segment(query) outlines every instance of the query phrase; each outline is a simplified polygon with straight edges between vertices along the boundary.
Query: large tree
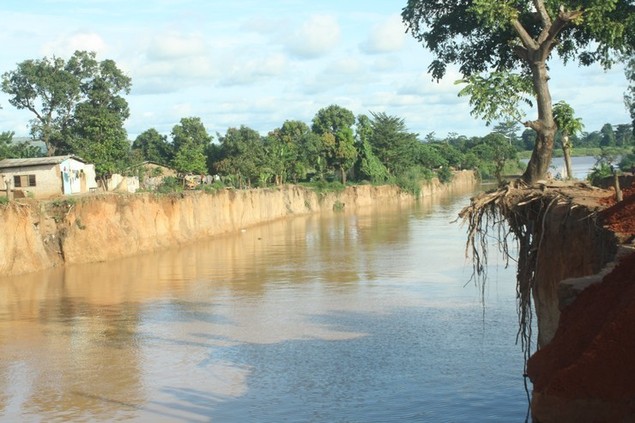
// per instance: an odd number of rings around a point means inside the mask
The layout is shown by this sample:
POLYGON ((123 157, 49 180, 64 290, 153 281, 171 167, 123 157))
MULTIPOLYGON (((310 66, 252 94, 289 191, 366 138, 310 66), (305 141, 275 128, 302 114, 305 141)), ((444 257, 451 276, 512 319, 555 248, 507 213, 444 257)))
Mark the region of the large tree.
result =
POLYGON ((33 138, 44 142, 49 156, 54 155, 59 150, 68 150, 68 141, 62 133, 71 125, 78 105, 87 101, 93 101, 93 106, 108 106, 94 101, 97 95, 90 96, 95 93, 96 85, 101 84, 99 89, 108 91, 110 99, 122 92, 128 93, 130 86, 130 79, 121 72, 111 60, 97 62, 95 52, 76 51, 68 61, 56 57, 22 61, 15 70, 2 74, 2 91, 10 96, 9 103, 19 109, 29 110, 34 116, 31 122, 31 133, 33 138))
POLYGON ((369 117, 363 114, 357 116, 356 133, 356 137, 357 147, 359 151, 358 160, 356 165, 357 177, 363 179, 371 181, 373 183, 384 183, 389 180, 390 175, 388 170, 374 152, 370 140, 373 133, 372 123, 369 117))
POLYGON ((180 123, 174 126, 171 133, 172 137, 172 143, 174 150, 174 156, 172 162, 173 167, 181 174, 203 174, 207 172, 207 157, 206 152, 208 147, 212 140, 200 118, 198 117, 189 117, 180 119, 180 123))
POLYGON ((138 135, 132 145, 132 149, 140 152, 144 160, 151 161, 164 165, 169 165, 173 159, 174 153, 172 144, 168 143, 166 135, 161 135, 155 128, 151 128, 138 135))
POLYGON ((415 133, 408 132, 404 119, 381 112, 371 112, 372 118, 370 122, 371 129, 369 137, 369 141, 373 149, 373 151, 379 159, 394 176, 416 165, 418 161, 420 144, 415 133))
POLYGON ((320 136, 325 149, 327 163, 330 168, 335 169, 340 173, 342 183, 346 184, 346 174, 353 166, 357 157, 357 152, 352 127, 355 123, 355 115, 349 110, 337 105, 331 105, 318 111, 312 121, 312 131, 320 136))
POLYGON ((564 62, 576 59, 585 66, 598 61, 605 68, 611 66, 619 54, 631 51, 635 45, 635 6, 631 0, 433 0, 409 0, 402 12, 402 17, 410 33, 436 56, 428 68, 434 79, 442 78, 450 64, 457 64, 465 80, 478 88, 473 95, 491 94, 491 98, 504 100, 495 104, 490 101, 490 107, 507 107, 515 91, 527 89, 523 81, 528 81, 537 106, 537 118, 522 123, 537 132, 537 136, 532 155, 522 179, 530 185, 545 177, 551 160, 556 130, 549 87, 548 60, 556 53, 564 62))
POLYGON ((69 62, 78 61, 82 63, 83 75, 80 84, 83 100, 75 105, 73 114, 61 130, 61 144, 57 146, 62 152, 76 154, 88 161, 94 163, 97 176, 102 177, 107 177, 113 173, 122 172, 128 165, 130 146, 124 124, 129 115, 128 103, 120 94, 129 92, 131 82, 129 77, 119 70, 113 60, 96 61, 94 53, 77 52, 69 62))
POLYGON ((260 179, 263 160, 265 156, 264 145, 262 138, 256 130, 243 125, 239 128, 229 128, 224 136, 218 135, 218 139, 221 144, 217 162, 214 165, 215 170, 220 174, 233 181, 236 186, 240 188, 246 187, 250 188, 252 184, 260 179))

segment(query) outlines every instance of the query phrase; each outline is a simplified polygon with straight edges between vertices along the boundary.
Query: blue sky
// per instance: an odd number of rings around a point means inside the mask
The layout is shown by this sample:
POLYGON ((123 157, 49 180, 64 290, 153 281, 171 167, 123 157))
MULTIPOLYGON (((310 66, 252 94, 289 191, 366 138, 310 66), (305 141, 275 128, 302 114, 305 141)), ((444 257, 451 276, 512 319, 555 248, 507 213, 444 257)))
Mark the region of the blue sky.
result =
MULTIPOLYGON (((151 127, 166 135, 182 117, 200 117, 211 135, 244 124, 264 134, 291 118, 309 123, 319 109, 334 103, 347 108, 356 113, 382 112, 404 118, 409 130, 425 135, 431 132, 442 138, 452 131, 470 136, 487 134, 490 130, 482 121, 470 116, 467 99, 456 97, 460 87, 453 84, 460 77, 454 69, 438 84, 425 72, 432 56, 405 31, 399 15, 406 1, 368 0, 271 0, 267 1, 241 0, 3 0, 0 5, 3 24, 0 33, 0 73, 12 70, 23 60, 55 56, 67 58, 76 50, 96 50, 98 60, 113 59, 132 79, 133 89, 127 97, 132 114, 125 126, 131 139, 151 127)), ((598 67, 580 68, 573 64, 565 67, 553 63, 551 86, 554 101, 567 100, 583 120, 587 131, 599 130, 604 123, 620 124, 631 122, 622 102, 626 81, 621 67, 605 72, 598 67)), ((5 93, 0 93, 0 131, 14 130, 17 136, 27 136, 30 112, 17 110, 9 104, 5 93)))

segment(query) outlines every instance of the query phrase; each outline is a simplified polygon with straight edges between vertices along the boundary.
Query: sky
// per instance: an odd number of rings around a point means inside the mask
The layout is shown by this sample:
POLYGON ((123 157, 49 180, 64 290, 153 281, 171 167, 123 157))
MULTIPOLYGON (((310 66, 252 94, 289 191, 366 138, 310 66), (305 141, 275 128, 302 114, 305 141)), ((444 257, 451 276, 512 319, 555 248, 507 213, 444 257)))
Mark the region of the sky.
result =
MULTIPOLYGON (((467 98, 458 97, 460 74, 452 67, 441 82, 434 82, 426 70, 433 56, 407 33, 399 15, 407 0, 1 0, 0 9, 3 23, 0 29, 0 73, 15 70, 21 61, 55 56, 67 59, 77 50, 96 51, 98 60, 112 59, 132 80, 132 91, 126 96, 131 114, 125 125, 130 140, 151 127, 166 135, 185 117, 199 117, 211 135, 225 134, 228 128, 245 125, 265 135, 288 120, 300 120, 308 124, 320 109, 335 103, 350 110, 356 115, 381 112, 404 119, 407 129, 424 137, 432 131, 438 139, 453 133, 479 137, 492 131, 483 121, 471 116, 467 98)), ((571 64, 566 67, 552 61, 550 85, 554 101, 565 100, 571 104, 589 132, 599 130, 604 123, 621 124, 631 122, 622 98, 627 85, 622 68, 615 68, 607 72, 596 66, 586 68, 571 64)), ((16 137, 28 136, 31 113, 11 107, 6 94, 0 92, 0 131, 14 131, 16 137)), ((535 118, 535 110, 527 118, 535 118)))

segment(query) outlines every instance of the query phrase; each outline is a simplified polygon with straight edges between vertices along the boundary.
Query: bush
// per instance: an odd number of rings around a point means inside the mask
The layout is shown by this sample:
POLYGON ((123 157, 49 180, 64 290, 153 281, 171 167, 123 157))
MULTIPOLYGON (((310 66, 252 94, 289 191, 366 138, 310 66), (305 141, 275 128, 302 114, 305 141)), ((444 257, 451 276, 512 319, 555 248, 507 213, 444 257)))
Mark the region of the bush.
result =
POLYGON ((165 194, 183 192, 183 186, 182 181, 178 178, 171 176, 163 178, 162 183, 158 186, 156 190, 158 193, 165 194))
POLYGON ((447 166, 445 166, 436 171, 437 175, 437 176, 440 182, 444 183, 448 183, 452 181, 454 175, 450 168, 447 166))
POLYGON ((601 180, 605 178, 609 177, 613 175, 613 167, 609 163, 605 162, 598 162, 592 169, 587 178, 592 185, 598 186, 601 180))
POLYGON ((632 153, 630 153, 623 156, 619 164, 619 168, 624 171, 626 172, 630 172, 634 170, 635 168, 635 151, 632 153))
POLYGON ((216 181, 211 184, 201 184, 196 187, 196 190, 200 190, 206 193, 211 194, 215 193, 225 188, 225 186, 222 182, 218 181, 216 181))
POLYGON ((430 169, 424 168, 412 167, 396 177, 395 183, 403 190, 413 195, 417 198, 419 198, 421 191, 421 184, 426 181, 430 181, 434 177, 434 173, 430 169))
POLYGON ((302 185, 313 190, 320 195, 324 195, 328 193, 337 193, 341 192, 345 189, 345 185, 338 181, 334 181, 330 182, 326 181, 314 181, 316 182, 304 183, 302 185))

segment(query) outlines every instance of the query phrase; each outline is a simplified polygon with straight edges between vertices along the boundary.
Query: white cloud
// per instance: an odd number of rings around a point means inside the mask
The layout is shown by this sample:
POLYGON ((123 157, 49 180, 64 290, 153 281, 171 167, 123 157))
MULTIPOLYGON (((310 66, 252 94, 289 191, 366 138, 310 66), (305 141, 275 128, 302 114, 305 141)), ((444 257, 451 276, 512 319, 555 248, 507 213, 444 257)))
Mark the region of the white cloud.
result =
POLYGON ((182 34, 174 32, 171 33, 158 35, 153 38, 149 45, 147 54, 150 60, 166 60, 188 58, 204 55, 206 52, 206 44, 203 38, 200 34, 182 34))
POLYGON ((383 22, 377 25, 373 28, 366 41, 359 46, 364 52, 372 54, 389 53, 400 51, 403 48, 406 38, 404 25, 399 15, 393 15, 383 22))
POLYGON ((286 42, 287 47, 290 53, 298 57, 305 58, 316 58, 324 55, 333 49, 339 43, 341 32, 340 27, 337 21, 333 16, 325 15, 313 15, 305 23, 288 35, 286 42))
POLYGON ((70 57, 75 51, 79 50, 92 51, 96 52, 98 57, 103 56, 107 53, 108 49, 107 44, 101 36, 94 32, 81 30, 69 34, 65 34, 54 40, 43 45, 42 51, 45 56, 51 56, 70 57))
POLYGON ((224 76, 220 83, 225 86, 244 85, 248 85, 264 79, 280 76, 290 67, 286 56, 280 53, 274 53, 264 57, 248 58, 243 59, 237 58, 232 66, 225 69, 224 76))

